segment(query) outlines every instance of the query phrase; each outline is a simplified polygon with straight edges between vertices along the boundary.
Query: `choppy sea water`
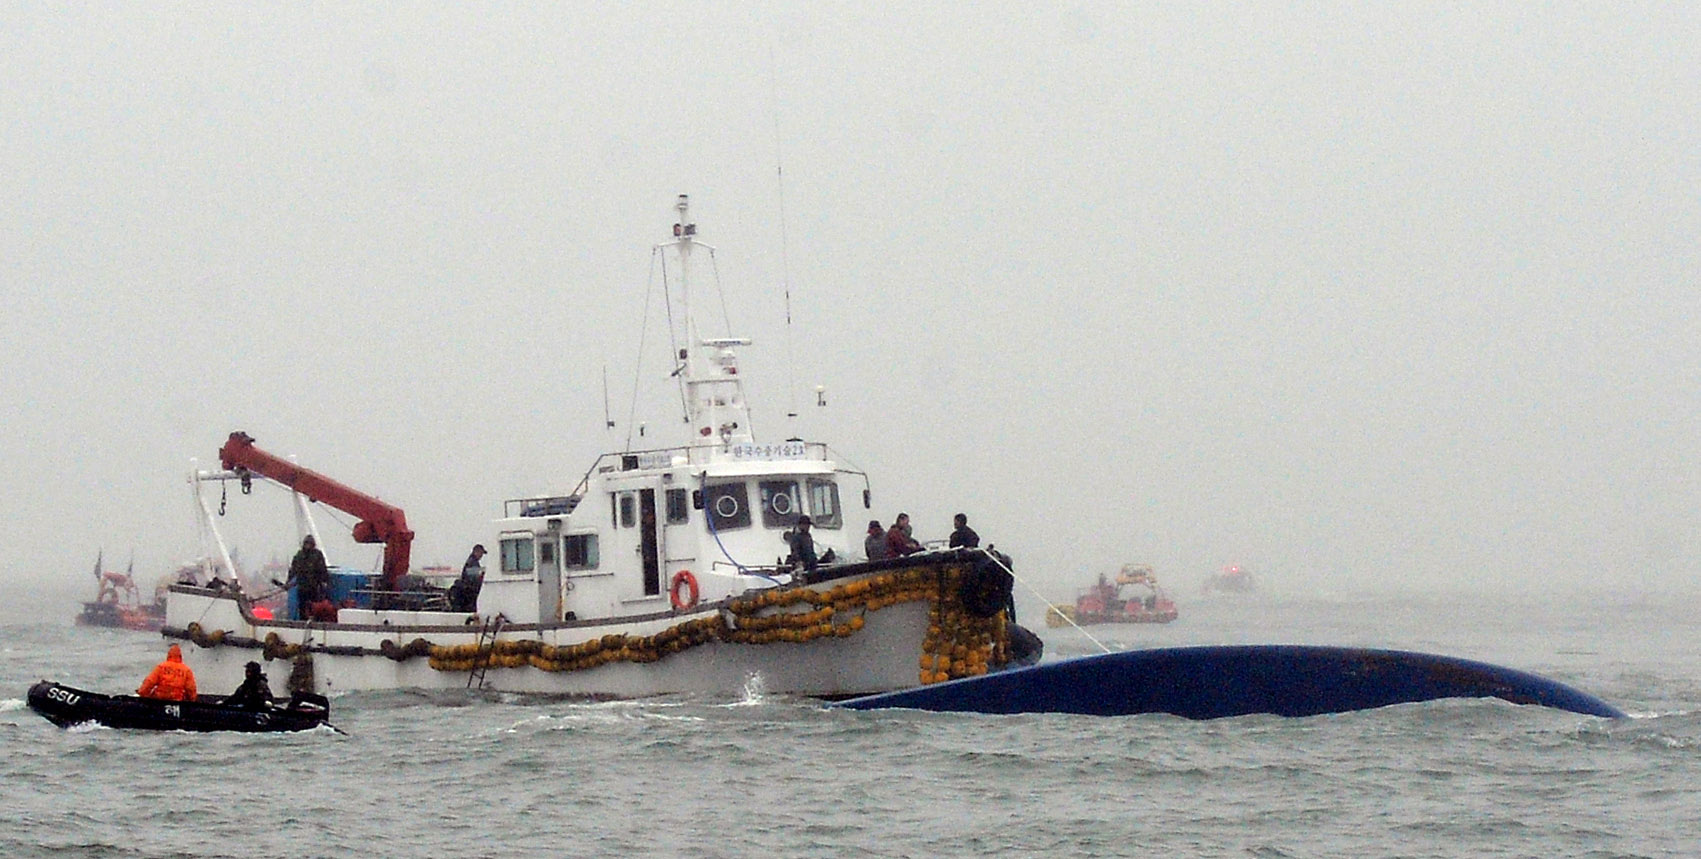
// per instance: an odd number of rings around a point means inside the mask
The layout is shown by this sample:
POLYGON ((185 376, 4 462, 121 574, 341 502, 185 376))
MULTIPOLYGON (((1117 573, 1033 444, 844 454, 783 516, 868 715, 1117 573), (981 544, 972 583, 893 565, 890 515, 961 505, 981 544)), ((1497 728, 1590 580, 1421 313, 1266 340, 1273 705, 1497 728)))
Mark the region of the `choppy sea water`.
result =
MULTIPOLYGON (((28 684, 46 677, 101 691, 131 690, 164 651, 154 634, 74 628, 74 603, 57 616, 0 628, 0 856, 225 857, 412 856, 862 856, 1645 857, 1701 855, 1701 624, 1688 599, 1545 598, 1538 602, 1473 598, 1190 597, 1181 594, 1181 619, 1166 626, 1090 627, 1091 634, 1113 649, 1211 643, 1301 643, 1388 647, 1443 653, 1534 671, 1599 695, 1634 715, 1618 722, 1495 701, 1453 700, 1302 719, 1256 716, 1198 723, 1171 717, 996 716, 840 711, 751 689, 730 697, 594 702, 470 694, 355 693, 333 699, 333 721, 346 732, 251 736, 57 729, 22 705, 28 684)), ((1080 632, 1041 628, 1051 658, 1098 651, 1080 632)))

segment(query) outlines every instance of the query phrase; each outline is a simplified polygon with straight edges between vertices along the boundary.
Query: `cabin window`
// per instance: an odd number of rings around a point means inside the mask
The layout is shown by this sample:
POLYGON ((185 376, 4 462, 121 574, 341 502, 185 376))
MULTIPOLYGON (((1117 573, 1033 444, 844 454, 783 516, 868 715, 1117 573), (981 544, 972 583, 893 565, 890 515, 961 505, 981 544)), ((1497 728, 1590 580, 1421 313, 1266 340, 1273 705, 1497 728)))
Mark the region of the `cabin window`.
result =
POLYGON ((598 539, 597 534, 579 534, 563 537, 563 566, 568 569, 595 569, 599 564, 598 539))
POLYGON ((667 489, 666 494, 666 520, 668 524, 682 524, 688 522, 689 518, 690 502, 688 491, 684 489, 667 489))
POLYGON ((740 482, 710 485, 705 488, 705 505, 711 526, 716 530, 728 530, 749 527, 751 522, 746 485, 740 482))
POLYGON ((621 527, 630 528, 636 524, 635 499, 631 493, 620 494, 618 503, 619 513, 619 523, 621 527))
POLYGON ((763 515, 763 524, 770 528, 788 527, 794 524, 801 512, 797 488, 795 481, 761 481, 759 485, 763 515))
POLYGON ((838 529, 842 527, 842 515, 836 483, 830 480, 810 479, 807 482, 809 501, 809 510, 814 526, 818 528, 838 529))
POLYGON ((530 537, 506 539, 501 540, 501 571, 508 574, 531 574, 534 570, 534 543, 530 537))

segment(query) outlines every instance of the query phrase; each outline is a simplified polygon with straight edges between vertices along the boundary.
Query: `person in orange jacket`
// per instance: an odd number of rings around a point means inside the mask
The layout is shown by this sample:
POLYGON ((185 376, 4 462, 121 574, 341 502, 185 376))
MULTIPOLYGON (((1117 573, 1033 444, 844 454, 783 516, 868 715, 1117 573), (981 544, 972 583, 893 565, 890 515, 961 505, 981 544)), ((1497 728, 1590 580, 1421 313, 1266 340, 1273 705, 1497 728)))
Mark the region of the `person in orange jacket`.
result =
POLYGON ((198 697, 193 671, 183 662, 180 645, 173 644, 169 647, 166 659, 154 668, 136 692, 142 697, 168 700, 193 701, 198 697))

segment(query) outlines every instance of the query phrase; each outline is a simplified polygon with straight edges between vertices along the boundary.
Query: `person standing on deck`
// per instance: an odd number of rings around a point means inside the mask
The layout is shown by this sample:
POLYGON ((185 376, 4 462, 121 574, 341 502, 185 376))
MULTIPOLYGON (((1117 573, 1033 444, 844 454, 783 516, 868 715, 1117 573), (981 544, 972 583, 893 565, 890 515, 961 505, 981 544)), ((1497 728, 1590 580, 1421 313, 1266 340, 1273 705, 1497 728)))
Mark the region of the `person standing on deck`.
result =
POLYGON ((912 537, 908 513, 899 513, 893 524, 886 532, 887 547, 892 556, 904 556, 923 550, 921 544, 912 537))
POLYGON ((885 530, 877 520, 871 520, 868 525, 868 532, 865 538, 865 552, 867 559, 871 561, 887 559, 893 556, 886 542, 885 530))
POLYGON ((948 545, 952 548, 978 548, 980 540, 977 533, 968 526, 966 514, 958 513, 954 518, 955 527, 950 536, 948 545))
POLYGON ((789 539, 791 555, 788 561, 806 571, 813 571, 818 567, 819 563, 811 534, 812 519, 804 514, 797 519, 795 529, 789 539))
POLYGON ((310 534, 303 538, 301 549, 293 557, 285 586, 294 585, 297 589, 297 619, 306 620, 312 618, 312 609, 314 605, 329 599, 330 577, 324 555, 316 546, 315 538, 310 534))
POLYGON ((484 573, 482 559, 487 552, 483 544, 476 544, 465 561, 460 577, 450 590, 451 609, 457 611, 472 611, 476 610, 478 596, 481 590, 484 573))

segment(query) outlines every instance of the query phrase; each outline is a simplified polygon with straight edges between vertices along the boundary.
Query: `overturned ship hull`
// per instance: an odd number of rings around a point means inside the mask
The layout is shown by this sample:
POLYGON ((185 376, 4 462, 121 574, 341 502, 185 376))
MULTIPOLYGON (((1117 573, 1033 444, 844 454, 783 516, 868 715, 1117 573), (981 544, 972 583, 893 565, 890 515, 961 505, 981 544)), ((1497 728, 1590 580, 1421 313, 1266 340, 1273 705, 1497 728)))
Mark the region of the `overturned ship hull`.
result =
POLYGON ((1165 648, 1082 657, 929 687, 855 699, 840 705, 857 709, 893 708, 990 713, 1066 713, 1107 716, 1165 713, 1193 719, 1210 719, 1261 713, 1298 717, 1352 711, 1445 698, 1497 698, 1518 704, 1543 706, 1613 719, 1625 713, 1601 699, 1555 681, 1523 671, 1453 657, 1404 651, 1297 645, 1242 645, 1165 648))

